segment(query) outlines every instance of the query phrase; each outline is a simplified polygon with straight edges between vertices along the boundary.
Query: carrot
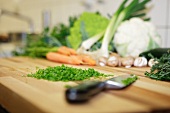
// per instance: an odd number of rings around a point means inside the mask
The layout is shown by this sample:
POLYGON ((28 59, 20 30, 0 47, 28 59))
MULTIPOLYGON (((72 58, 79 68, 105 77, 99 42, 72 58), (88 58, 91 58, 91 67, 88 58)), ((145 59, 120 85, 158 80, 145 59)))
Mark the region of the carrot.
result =
POLYGON ((65 55, 76 55, 77 54, 75 50, 71 48, 69 48, 65 46, 62 46, 58 48, 57 52, 65 55))
POLYGON ((70 55, 70 52, 64 49, 62 45, 61 48, 60 46, 57 50, 58 53, 64 54, 62 55, 68 55, 66 56, 70 55))
POLYGON ((83 63, 81 60, 73 56, 68 56, 58 53, 54 52, 50 52, 46 54, 46 58, 49 60, 61 63, 71 64, 75 65, 79 65, 83 63))
POLYGON ((75 50, 71 48, 64 46, 62 46, 65 50, 69 51, 71 55, 76 55, 77 54, 75 50))
POLYGON ((87 55, 78 55, 78 56, 83 62, 83 64, 89 65, 93 66, 96 65, 96 61, 94 59, 87 55))

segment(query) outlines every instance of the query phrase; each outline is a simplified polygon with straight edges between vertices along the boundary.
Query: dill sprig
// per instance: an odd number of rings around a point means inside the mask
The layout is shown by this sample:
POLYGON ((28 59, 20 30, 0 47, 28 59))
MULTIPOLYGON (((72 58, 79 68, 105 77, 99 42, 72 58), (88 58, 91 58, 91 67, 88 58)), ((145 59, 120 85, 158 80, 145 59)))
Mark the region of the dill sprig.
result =
POLYGON ((170 52, 167 53, 162 55, 163 56, 158 59, 157 58, 153 59, 159 63, 155 63, 152 67, 150 71, 151 72, 145 72, 145 75, 153 79, 165 81, 170 81, 170 52))
POLYGON ((89 79, 92 77, 94 78, 105 77, 112 76, 114 75, 110 75, 104 74, 94 70, 93 68, 84 69, 80 69, 66 66, 64 65, 60 65, 62 66, 48 67, 45 69, 39 69, 34 73, 29 74, 26 76, 31 77, 33 77, 39 79, 43 79, 51 81, 80 81, 84 80, 89 79))

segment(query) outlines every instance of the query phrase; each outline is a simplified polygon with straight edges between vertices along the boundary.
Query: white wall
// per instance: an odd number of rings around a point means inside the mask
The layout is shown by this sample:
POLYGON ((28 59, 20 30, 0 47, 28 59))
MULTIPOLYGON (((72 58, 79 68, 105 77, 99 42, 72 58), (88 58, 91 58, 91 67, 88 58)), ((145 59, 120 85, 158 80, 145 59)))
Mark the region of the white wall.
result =
POLYGON ((152 20, 152 21, 156 26, 158 31, 162 38, 162 41, 163 47, 170 47, 170 0, 152 0, 152 2, 154 5, 153 9, 150 11, 149 16, 151 16, 152 20))
MULTIPOLYGON (((29 17, 34 21, 35 29, 36 32, 41 32, 42 28, 42 11, 47 10, 51 11, 51 16, 52 16, 51 20, 51 24, 54 25, 60 22, 67 23, 68 23, 68 17, 81 14, 84 11, 99 11, 104 15, 106 16, 108 14, 113 14, 114 12, 122 1, 123 0, 101 0, 105 2, 103 4, 97 3, 97 0, 0 0, 0 8, 3 8, 12 11, 16 11, 16 10, 20 13, 29 17), (87 9, 83 4, 85 1, 92 2, 92 6, 91 9, 87 9)), ((149 16, 151 16, 152 21, 155 25, 156 26, 159 33, 161 35, 163 47, 170 47, 170 0, 152 0, 151 4, 153 5, 153 9, 149 12, 149 16)), ((0 33, 20 31, 29 31, 29 25, 24 21, 23 21, 3 15, 3 16, 0 17, 0 33)))

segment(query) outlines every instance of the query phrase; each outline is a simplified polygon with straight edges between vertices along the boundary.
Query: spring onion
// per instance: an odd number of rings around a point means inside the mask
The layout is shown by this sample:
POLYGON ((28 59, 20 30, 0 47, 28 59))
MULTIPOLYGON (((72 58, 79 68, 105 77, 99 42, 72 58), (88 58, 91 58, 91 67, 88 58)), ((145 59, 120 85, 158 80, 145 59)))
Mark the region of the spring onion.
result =
POLYGON ((136 16, 141 18, 145 20, 148 19, 145 17, 145 13, 144 10, 146 9, 145 5, 151 0, 135 0, 131 1, 128 5, 128 0, 124 0, 112 17, 109 24, 108 25, 104 32, 104 37, 102 34, 102 32, 97 35, 93 36, 95 37, 90 38, 82 43, 81 47, 77 49, 78 53, 82 53, 90 55, 97 60, 98 58, 102 56, 107 57, 109 56, 109 51, 108 49, 110 42, 112 39, 119 25, 124 21, 136 16), (91 47, 97 41, 103 37, 102 44, 100 48, 98 50, 94 51, 88 51, 89 47, 91 47), (102 35, 99 35, 100 34, 102 35))

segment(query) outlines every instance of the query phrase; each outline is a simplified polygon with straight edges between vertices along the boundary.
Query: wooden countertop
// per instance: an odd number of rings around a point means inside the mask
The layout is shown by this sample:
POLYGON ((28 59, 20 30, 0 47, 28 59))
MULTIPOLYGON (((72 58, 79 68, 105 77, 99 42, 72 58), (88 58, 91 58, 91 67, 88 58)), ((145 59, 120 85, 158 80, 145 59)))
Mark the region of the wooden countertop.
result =
POLYGON ((45 60, 46 59, 36 59, 25 57, 14 57, 10 58, 0 58, 0 104, 11 113, 43 113, 41 112, 50 113, 108 113, 112 113, 125 112, 123 113, 132 112, 170 112, 170 82, 159 81, 153 80, 144 76, 144 72, 151 69, 148 67, 139 68, 107 67, 91 66, 93 67, 85 66, 73 66, 71 67, 84 68, 82 69, 89 68, 93 68, 99 72, 117 75, 122 75, 127 73, 139 75, 139 79, 134 83, 130 86, 122 90, 108 90, 101 93, 97 95, 92 99, 86 103, 78 104, 69 104, 65 99, 65 85, 72 85, 76 83, 72 82, 53 82, 45 80, 40 80, 33 78, 29 77, 25 77, 22 75, 26 75, 29 73, 34 73, 37 67, 41 68, 45 68, 49 66, 56 66, 61 64, 45 60))

